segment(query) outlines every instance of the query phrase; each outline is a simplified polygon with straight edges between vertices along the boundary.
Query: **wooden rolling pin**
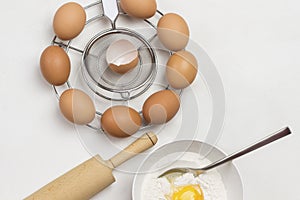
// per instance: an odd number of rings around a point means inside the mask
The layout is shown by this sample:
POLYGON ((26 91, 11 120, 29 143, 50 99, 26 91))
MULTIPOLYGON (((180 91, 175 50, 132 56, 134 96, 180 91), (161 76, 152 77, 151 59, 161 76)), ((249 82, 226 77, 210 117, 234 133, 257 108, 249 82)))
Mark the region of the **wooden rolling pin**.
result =
POLYGON ((120 165, 137 154, 142 152, 148 149, 153 146, 157 143, 157 136, 153 133, 147 133, 135 141, 122 151, 110 159, 106 161, 102 160, 100 156, 97 155, 81 164, 45 186, 28 197, 24 200, 88 200, 95 195, 114 182, 115 182, 115 178, 113 177, 112 170, 120 165))

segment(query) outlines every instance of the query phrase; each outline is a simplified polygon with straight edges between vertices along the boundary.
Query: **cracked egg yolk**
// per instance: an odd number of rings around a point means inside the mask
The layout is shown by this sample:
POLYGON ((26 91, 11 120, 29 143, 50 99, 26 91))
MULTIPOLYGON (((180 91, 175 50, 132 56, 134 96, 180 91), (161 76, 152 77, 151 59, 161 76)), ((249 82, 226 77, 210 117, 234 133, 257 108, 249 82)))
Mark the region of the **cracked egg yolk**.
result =
POLYGON ((189 185, 177 189, 176 192, 173 193, 171 200, 204 200, 203 192, 202 192, 201 188, 197 185, 189 185))

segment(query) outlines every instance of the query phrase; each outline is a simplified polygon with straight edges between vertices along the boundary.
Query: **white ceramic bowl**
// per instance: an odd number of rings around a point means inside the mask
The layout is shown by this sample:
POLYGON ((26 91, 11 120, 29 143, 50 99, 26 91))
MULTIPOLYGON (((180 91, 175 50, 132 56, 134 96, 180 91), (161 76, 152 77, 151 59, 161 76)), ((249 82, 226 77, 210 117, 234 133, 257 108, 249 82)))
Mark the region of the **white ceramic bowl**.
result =
MULTIPOLYGON (((138 172, 135 176, 133 184, 132 195, 133 200, 142 200, 142 190, 145 178, 148 173, 153 173, 164 169, 171 165, 174 161, 179 159, 183 154, 185 152, 199 153, 203 157, 213 162, 225 156, 223 152, 215 147, 203 142, 197 141, 183 140, 185 141, 178 141, 167 144, 161 147, 148 156, 142 164, 138 172)), ((243 200, 243 188, 241 179, 239 173, 237 169, 232 162, 230 162, 217 168, 217 171, 221 174, 227 193, 227 200, 243 200)))

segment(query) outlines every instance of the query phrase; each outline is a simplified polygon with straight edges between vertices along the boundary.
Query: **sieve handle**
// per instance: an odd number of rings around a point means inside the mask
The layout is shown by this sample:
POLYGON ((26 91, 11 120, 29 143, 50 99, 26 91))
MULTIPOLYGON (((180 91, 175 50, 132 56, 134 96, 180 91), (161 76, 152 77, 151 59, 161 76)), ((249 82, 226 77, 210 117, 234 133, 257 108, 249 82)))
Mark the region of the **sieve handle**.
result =
POLYGON ((158 140, 156 135, 155 134, 150 132, 145 134, 141 137, 139 138, 122 151, 107 161, 109 162, 114 166, 112 167, 117 167, 126 161, 138 154, 141 153, 150 148, 156 144, 158 140))
POLYGON ((112 24, 115 24, 115 21, 119 13, 118 5, 117 0, 102 0, 102 4, 105 16, 109 18, 111 20, 112 24))

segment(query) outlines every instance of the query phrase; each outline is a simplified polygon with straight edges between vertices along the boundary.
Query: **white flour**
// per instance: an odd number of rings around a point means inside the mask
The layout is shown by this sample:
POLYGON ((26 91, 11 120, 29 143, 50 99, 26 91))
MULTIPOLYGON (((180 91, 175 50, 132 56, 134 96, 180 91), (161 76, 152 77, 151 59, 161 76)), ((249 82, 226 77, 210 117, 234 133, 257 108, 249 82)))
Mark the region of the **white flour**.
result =
MULTIPOLYGON (((173 186, 184 186, 190 184, 199 184, 204 194, 204 200, 227 200, 227 193, 220 174, 217 170, 211 170, 195 178, 192 174, 188 173, 176 178, 173 186)), ((142 190, 143 196, 142 200, 166 200, 165 195, 171 193, 171 186, 170 182, 166 178, 162 178, 158 179, 157 176, 163 171, 165 171, 165 169, 145 176, 145 181, 142 190)), ((194 164, 190 167, 200 166, 204 166, 210 163, 210 161, 206 159, 200 159, 200 155, 193 153, 185 153, 180 159, 182 167, 182 161, 188 161, 190 164, 191 160, 194 164)), ((167 166, 170 168, 177 167, 176 162, 171 166, 167 166)))

